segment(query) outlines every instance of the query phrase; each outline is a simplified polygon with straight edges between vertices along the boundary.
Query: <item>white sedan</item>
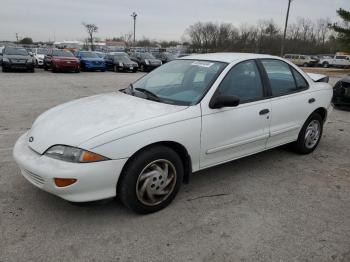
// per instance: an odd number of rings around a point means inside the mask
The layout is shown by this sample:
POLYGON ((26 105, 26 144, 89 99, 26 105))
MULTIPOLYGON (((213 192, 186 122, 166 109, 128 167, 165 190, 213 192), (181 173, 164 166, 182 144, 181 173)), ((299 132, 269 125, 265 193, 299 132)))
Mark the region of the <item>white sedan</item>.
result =
POLYGON ((286 60, 267 55, 230 53, 218 53, 188 56, 168 63, 146 75, 125 89, 108 94, 103 94, 72 101, 51 109, 39 116, 30 130, 19 138, 14 148, 14 157, 26 179, 39 188, 72 202, 84 202, 110 198, 118 195, 123 204, 139 213, 153 212, 165 207, 173 200, 183 182, 193 172, 289 143, 293 144, 296 152, 303 154, 311 153, 317 146, 321 138, 324 123, 331 108, 332 88, 320 75, 311 75, 314 79, 286 60))

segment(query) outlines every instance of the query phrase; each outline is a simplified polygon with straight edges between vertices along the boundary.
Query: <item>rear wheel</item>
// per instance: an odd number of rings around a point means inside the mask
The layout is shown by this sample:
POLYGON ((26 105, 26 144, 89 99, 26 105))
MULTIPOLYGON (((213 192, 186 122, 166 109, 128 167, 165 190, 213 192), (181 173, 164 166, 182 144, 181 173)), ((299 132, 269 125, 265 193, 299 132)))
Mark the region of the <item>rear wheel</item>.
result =
POLYGON ((304 63, 303 66, 304 67, 308 67, 308 63, 304 63))
POLYGON ((118 188, 117 193, 122 203, 129 208, 138 213, 149 213, 157 211, 169 205, 176 195, 181 185, 183 177, 184 171, 182 162, 179 156, 170 148, 162 146, 155 146, 139 153, 130 160, 123 173, 118 184, 118 188))
POLYGON ((321 65, 325 68, 328 68, 329 67, 329 63, 327 62, 325 62, 321 65))
POLYGON ((313 113, 307 120, 304 124, 299 134, 298 139, 297 141, 293 143, 294 150, 298 153, 301 154, 308 154, 314 151, 320 142, 323 131, 323 121, 322 117, 318 114, 317 113, 313 113))

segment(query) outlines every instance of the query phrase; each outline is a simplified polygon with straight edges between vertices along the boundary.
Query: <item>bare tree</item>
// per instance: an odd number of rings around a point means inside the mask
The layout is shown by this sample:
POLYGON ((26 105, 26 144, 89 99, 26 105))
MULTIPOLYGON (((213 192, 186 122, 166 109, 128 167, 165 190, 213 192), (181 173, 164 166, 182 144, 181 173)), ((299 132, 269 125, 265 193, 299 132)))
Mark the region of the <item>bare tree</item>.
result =
POLYGON ((94 50, 93 39, 93 34, 97 32, 98 32, 98 27, 94 24, 88 24, 84 22, 82 23, 86 30, 89 36, 90 44, 92 52, 94 50))

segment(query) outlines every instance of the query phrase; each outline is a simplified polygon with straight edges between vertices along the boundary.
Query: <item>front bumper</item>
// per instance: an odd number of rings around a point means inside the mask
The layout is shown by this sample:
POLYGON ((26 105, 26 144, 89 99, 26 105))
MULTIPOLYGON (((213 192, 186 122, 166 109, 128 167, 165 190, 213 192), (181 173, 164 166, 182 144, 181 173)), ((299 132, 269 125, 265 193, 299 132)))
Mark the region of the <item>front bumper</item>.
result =
POLYGON ((54 67, 55 66, 57 70, 64 71, 75 71, 79 70, 80 66, 81 65, 77 63, 67 62, 63 62, 59 63, 54 63, 54 67))
POLYGON ((43 66, 44 62, 43 59, 36 59, 36 65, 39 66, 43 66))
POLYGON ((105 69, 105 65, 104 63, 98 64, 86 62, 84 63, 84 67, 85 69, 96 70, 103 70, 105 69))
POLYGON ((22 174, 25 178, 35 186, 47 192, 51 193, 69 201, 76 202, 85 202, 99 200, 109 198, 116 196, 116 187, 122 168, 128 159, 112 160, 90 163, 73 163, 62 161, 38 154, 28 147, 27 133, 24 133, 17 141, 14 147, 13 155, 15 160, 19 166, 22 174), (75 183, 66 187, 57 187, 54 182, 54 178, 74 178, 78 180, 75 183))
POLYGON ((4 67, 9 70, 29 70, 34 68, 34 64, 32 63, 17 63, 7 62, 3 62, 2 65, 2 67, 4 67))

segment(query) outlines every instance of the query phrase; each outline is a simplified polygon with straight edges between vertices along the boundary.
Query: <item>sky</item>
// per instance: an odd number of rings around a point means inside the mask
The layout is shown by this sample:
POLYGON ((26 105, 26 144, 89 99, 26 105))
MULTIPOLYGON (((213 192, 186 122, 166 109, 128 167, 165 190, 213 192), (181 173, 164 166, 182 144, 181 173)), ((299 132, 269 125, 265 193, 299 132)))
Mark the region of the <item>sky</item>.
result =
MULTIPOLYGON (((16 32, 22 38, 27 36, 36 41, 47 41, 80 40, 87 37, 81 22, 97 24, 99 30, 96 36, 102 39, 116 37, 133 31, 133 21, 131 15, 134 10, 137 14, 136 38, 142 40, 143 36, 159 40, 181 40, 187 27, 197 21, 208 22, 228 22, 238 26, 242 24, 252 25, 263 19, 272 19, 281 27, 284 23, 288 0, 154 0, 60 0, 56 1, 44 0, 0 0, 0 40, 9 40, 14 41, 16 32)), ((333 21, 337 20, 336 10, 341 7, 350 11, 350 0, 293 0, 290 13, 290 21, 294 22, 299 17, 304 17, 315 21, 320 18, 328 17, 333 21)))

